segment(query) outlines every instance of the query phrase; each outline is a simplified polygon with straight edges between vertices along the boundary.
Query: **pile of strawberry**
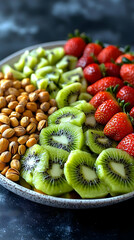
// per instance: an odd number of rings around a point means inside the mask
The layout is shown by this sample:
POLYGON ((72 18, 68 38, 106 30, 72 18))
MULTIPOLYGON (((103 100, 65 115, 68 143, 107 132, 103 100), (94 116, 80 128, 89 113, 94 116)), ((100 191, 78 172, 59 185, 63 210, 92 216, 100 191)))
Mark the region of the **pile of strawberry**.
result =
POLYGON ((117 148, 127 151, 130 155, 134 157, 134 130, 133 126, 134 122, 134 54, 130 52, 126 52, 121 50, 117 47, 113 45, 104 46, 98 42, 92 43, 94 42, 86 43, 84 38, 81 36, 77 36, 68 40, 65 45, 64 48, 66 54, 71 55, 78 57, 77 67, 81 67, 83 70, 84 76, 88 83, 87 92, 94 97, 89 102, 96 108, 95 117, 96 121, 104 126, 104 134, 110 138, 114 140, 119 142, 117 148))

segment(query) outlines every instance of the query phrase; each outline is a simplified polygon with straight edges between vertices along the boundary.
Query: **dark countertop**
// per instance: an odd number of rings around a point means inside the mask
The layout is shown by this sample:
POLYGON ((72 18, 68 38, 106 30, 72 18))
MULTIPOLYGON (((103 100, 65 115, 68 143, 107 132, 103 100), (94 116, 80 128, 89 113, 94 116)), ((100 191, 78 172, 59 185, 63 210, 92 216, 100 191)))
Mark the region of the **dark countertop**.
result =
MULTIPOLYGON (((133 14, 134 5, 134 1, 116 0, 102 1, 92 0, 89 1, 77 0, 60 1, 26 0, 21 1, 15 0, 0 1, 0 8, 1 12, 0 19, 0 59, 1 59, 14 52, 28 46, 44 42, 66 39, 68 32, 72 32, 75 28, 79 28, 81 32, 84 31, 91 36, 94 40, 98 39, 102 41, 122 46, 130 44, 134 47, 134 33, 133 29, 134 21, 134 12, 133 14)), ((112 206, 103 208, 83 210, 72 210, 55 208, 41 205, 31 202, 14 194, 0 186, 0 240, 8 240, 12 239, 17 240, 57 240, 66 240, 79 239, 86 240, 90 239, 101 240, 133 239, 134 231, 133 222, 134 198, 112 206)))

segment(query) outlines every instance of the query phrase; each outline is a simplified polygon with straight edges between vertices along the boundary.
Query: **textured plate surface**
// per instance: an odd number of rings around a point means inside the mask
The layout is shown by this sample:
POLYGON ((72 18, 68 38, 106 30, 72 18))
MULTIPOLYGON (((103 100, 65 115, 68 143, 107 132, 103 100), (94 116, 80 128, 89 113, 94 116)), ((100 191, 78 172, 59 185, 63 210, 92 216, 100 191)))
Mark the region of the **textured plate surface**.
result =
MULTIPOLYGON (((134 197, 134 192, 114 197, 97 199, 66 199, 57 197, 47 196, 25 188, 14 182, 13 182, 2 175, 0 173, 0 184, 7 189, 16 194, 29 200, 45 205, 62 208, 78 209, 102 207, 119 203, 120 202, 127 200, 133 197, 134 197)), ((18 60, 19 56, 26 50, 31 50, 36 48, 40 46, 46 48, 51 48, 64 45, 65 41, 58 41, 56 42, 44 43, 32 46, 21 50, 0 61, 0 69, 3 64, 9 64, 11 65, 18 60)))

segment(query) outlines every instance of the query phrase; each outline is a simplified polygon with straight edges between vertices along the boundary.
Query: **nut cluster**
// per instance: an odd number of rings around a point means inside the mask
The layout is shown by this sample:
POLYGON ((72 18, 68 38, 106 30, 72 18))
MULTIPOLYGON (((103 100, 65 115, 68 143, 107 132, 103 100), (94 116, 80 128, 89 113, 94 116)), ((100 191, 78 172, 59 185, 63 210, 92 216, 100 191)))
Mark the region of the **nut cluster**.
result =
POLYGON ((12 73, 9 73, 4 76, 0 71, 0 170, 2 174, 13 181, 18 181, 19 179, 20 161, 19 161, 22 155, 25 154, 26 149, 32 146, 37 143, 39 138, 39 134, 42 129, 47 126, 47 122, 48 116, 57 110, 56 103, 55 99, 50 99, 49 93, 45 90, 41 89, 36 90, 35 86, 30 83, 30 79, 26 78, 21 81, 14 79, 12 73))

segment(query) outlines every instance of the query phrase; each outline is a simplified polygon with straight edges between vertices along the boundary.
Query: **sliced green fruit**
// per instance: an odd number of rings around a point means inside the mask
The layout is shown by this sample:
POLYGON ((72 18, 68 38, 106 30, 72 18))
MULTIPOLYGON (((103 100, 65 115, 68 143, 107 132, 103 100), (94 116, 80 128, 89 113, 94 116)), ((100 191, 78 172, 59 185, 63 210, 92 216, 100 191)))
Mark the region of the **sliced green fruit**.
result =
POLYGON ((25 65, 23 69, 23 73, 25 76, 26 77, 30 77, 30 76, 33 72, 33 70, 29 67, 25 65))
POLYGON ((48 146, 47 145, 51 146, 68 151, 69 152, 74 149, 81 149, 84 143, 84 137, 83 133, 82 128, 74 125, 70 123, 63 123, 56 125, 54 124, 43 129, 42 130, 40 134, 40 144, 44 146, 48 146))
POLYGON ((92 151, 97 154, 99 154, 104 150, 108 148, 113 147, 113 148, 117 146, 117 143, 114 141, 110 139, 106 136, 105 135, 103 132, 104 131, 99 131, 90 129, 85 132, 85 142, 86 144, 91 150, 92 151))
POLYGON ((56 196, 60 195, 67 192, 72 191, 72 188, 67 182, 64 175, 64 165, 67 160, 69 154, 65 151, 61 149, 53 148, 55 147, 46 146, 46 148, 49 154, 49 157, 48 164, 44 166, 44 165, 41 164, 41 161, 38 165, 38 168, 36 168, 33 174, 33 181, 35 188, 49 195, 56 196))
POLYGON ((109 191, 112 196, 127 193, 133 191, 134 191, 134 159, 126 152, 119 149, 113 148, 108 148, 110 149, 103 150, 98 157, 95 164, 99 178, 108 186, 109 191))
POLYGON ((63 47, 58 47, 51 49, 46 52, 46 57, 49 63, 49 65, 53 65, 57 63, 64 55, 65 54, 64 49, 63 47))
POLYGON ((84 113, 77 109, 72 107, 66 107, 62 108, 58 110, 52 114, 48 117, 48 125, 55 124, 57 124, 69 122, 76 125, 80 126, 84 123, 86 118, 84 113))
POLYGON ((74 83, 70 85, 65 87, 59 91, 56 97, 56 101, 59 109, 60 108, 67 106, 76 101, 77 101, 79 95, 81 90, 81 84, 79 83, 74 83))
POLYGON ((40 162, 40 167, 41 165, 45 166, 47 163, 49 156, 46 150, 41 146, 37 144, 34 145, 34 146, 28 149, 27 150, 24 156, 22 157, 21 162, 21 170, 20 174, 23 179, 32 186, 33 186, 33 173, 36 168, 40 162))
POLYGON ((103 182, 98 178, 95 166, 95 161, 96 159, 89 153, 78 150, 73 150, 70 154, 64 168, 64 173, 68 183, 72 186, 75 191, 83 198, 98 198, 106 196, 108 193, 107 189, 103 182))
POLYGON ((89 94, 85 92, 82 92, 79 96, 78 100, 84 100, 88 102, 92 99, 92 96, 89 94))
POLYGON ((41 58, 45 56, 45 52, 46 52, 44 48, 40 47, 37 48, 29 52, 31 53, 28 53, 32 56, 35 56, 37 58, 41 58))
POLYGON ((15 78, 20 80, 21 79, 22 79, 26 76, 24 74, 20 72, 15 70, 7 64, 6 64, 2 66, 2 71, 4 74, 8 74, 6 73, 11 72, 15 78))
POLYGON ((50 73, 55 69, 51 66, 45 66, 45 67, 37 69, 35 72, 35 73, 38 78, 42 78, 40 77, 44 78, 46 75, 46 74, 50 73))
POLYGON ((81 81, 83 78, 83 72, 81 68, 79 67, 80 68, 76 68, 67 72, 63 73, 60 79, 59 84, 61 87, 64 87, 68 85, 72 84, 76 82, 81 82, 81 81))
POLYGON ((48 60, 44 58, 40 58, 39 62, 38 63, 35 68, 35 70, 42 68, 48 65, 48 60))
POLYGON ((63 57, 56 65, 56 67, 63 70, 64 72, 67 71, 74 69, 76 67, 77 59, 76 57, 69 55, 67 55, 63 57))

